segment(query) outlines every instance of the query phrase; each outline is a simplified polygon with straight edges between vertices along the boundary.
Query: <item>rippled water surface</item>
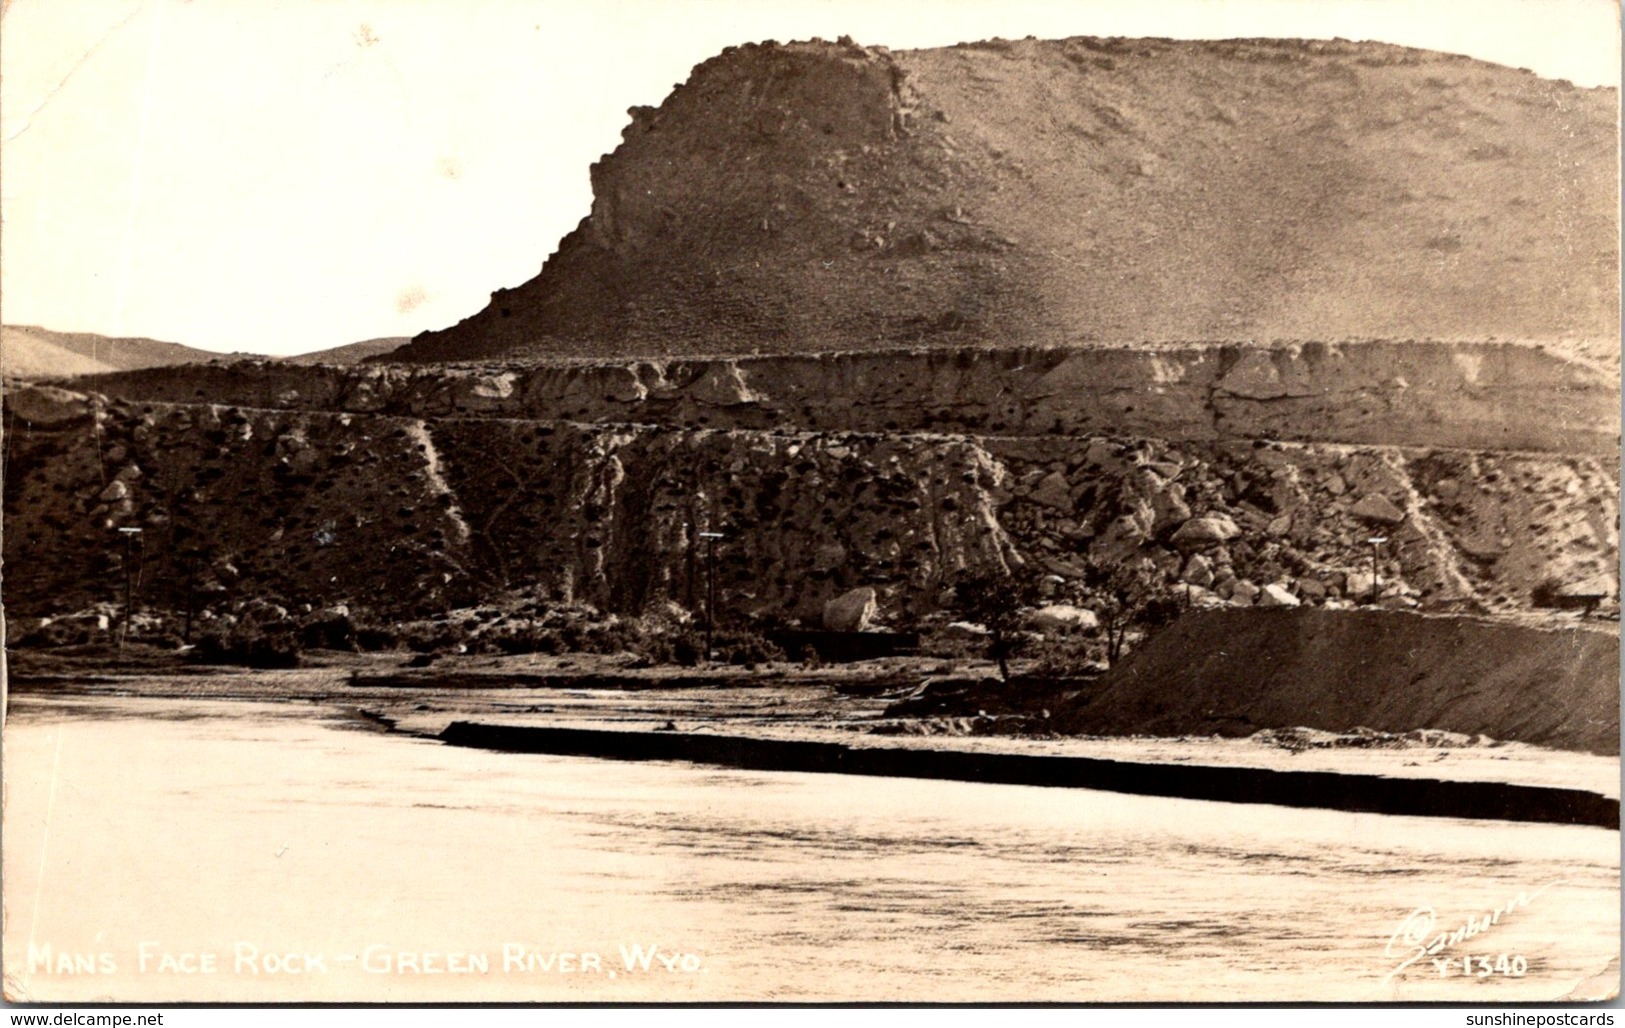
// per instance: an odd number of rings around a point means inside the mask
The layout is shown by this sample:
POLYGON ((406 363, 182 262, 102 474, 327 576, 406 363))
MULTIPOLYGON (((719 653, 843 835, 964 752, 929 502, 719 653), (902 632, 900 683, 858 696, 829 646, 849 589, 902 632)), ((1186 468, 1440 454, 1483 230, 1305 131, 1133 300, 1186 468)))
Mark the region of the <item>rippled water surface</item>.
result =
POLYGON ((726 770, 476 751, 361 730, 318 705, 112 699, 23 702, 5 727, 5 969, 12 998, 490 1001, 793 1000, 1554 1000, 1619 956, 1619 834, 1588 828, 1392 817, 1012 786, 726 770), (1528 895, 1481 934, 1445 950, 1453 965, 1422 962, 1388 978, 1409 950, 1389 942, 1409 914, 1430 907, 1442 932, 1506 905, 1528 895), (1525 960, 1525 974, 1462 975, 1463 956, 1525 960))

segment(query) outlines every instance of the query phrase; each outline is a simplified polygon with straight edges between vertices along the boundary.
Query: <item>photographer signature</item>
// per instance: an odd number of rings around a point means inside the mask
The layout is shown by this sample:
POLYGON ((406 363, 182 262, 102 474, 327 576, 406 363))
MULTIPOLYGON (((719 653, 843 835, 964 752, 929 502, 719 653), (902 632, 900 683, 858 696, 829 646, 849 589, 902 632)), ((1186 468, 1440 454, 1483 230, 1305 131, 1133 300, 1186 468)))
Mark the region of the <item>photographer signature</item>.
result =
POLYGON ((1513 897, 1482 915, 1471 915, 1460 926, 1448 931, 1437 930, 1437 915, 1431 906, 1418 907, 1403 919, 1389 940, 1384 952, 1388 958, 1403 958, 1383 979, 1384 984, 1419 961, 1437 956, 1469 939, 1485 934, 1501 922, 1502 918, 1530 904, 1543 893, 1562 882, 1557 879, 1531 892, 1520 891, 1513 897))

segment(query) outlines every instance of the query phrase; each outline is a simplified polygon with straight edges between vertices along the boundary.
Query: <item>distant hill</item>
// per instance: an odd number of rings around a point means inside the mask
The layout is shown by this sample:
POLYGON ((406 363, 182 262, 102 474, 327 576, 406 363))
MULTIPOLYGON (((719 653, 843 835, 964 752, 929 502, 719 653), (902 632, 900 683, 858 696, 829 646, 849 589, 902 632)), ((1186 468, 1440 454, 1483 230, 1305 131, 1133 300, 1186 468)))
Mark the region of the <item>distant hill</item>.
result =
POLYGON ((388 353, 405 345, 411 341, 408 337, 380 337, 299 355, 280 358, 283 363, 302 365, 328 364, 333 365, 349 365, 359 363, 366 359, 388 353))
POLYGON ((377 355, 386 354, 410 341, 404 337, 381 337, 281 359, 241 352, 221 353, 145 338, 116 338, 87 333, 64 333, 36 326, 0 325, 0 373, 9 378, 27 379, 61 377, 219 361, 248 360, 277 360, 296 365, 349 365, 377 355))
POLYGON ((26 329, 4 326, 0 331, 0 376, 7 378, 37 378, 101 373, 119 370, 112 363, 70 350, 26 329))
POLYGON ((635 108, 619 148, 592 167, 593 209, 531 281, 495 291, 488 307, 452 328, 420 335, 398 359, 453 361, 516 355, 610 356, 827 350, 912 345, 1395 339, 1540 341, 1618 365, 1619 90, 1581 87, 1469 58, 1369 42, 1269 40, 1072 39, 989 42, 897 53, 844 41, 738 46, 702 64, 657 108, 635 108))
POLYGON ((247 357, 243 354, 223 354, 141 337, 115 338, 88 333, 58 332, 35 326, 0 326, 0 374, 12 378, 42 378, 139 369, 247 357))

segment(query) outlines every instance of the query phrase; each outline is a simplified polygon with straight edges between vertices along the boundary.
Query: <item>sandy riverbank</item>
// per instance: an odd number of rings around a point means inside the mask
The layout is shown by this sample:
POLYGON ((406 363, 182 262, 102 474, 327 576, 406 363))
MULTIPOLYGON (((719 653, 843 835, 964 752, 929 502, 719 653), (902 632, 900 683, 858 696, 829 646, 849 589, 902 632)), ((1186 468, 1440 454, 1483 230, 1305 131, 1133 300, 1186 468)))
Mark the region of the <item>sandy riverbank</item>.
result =
POLYGON ((884 709, 937 663, 894 659, 820 669, 775 664, 756 669, 716 668, 709 685, 694 685, 692 670, 634 668, 612 657, 448 657, 430 669, 406 669, 403 654, 320 654, 305 668, 277 670, 150 665, 123 670, 101 665, 75 671, 70 661, 26 661, 14 669, 11 703, 27 705, 33 696, 78 697, 74 702, 94 704, 97 697, 145 697, 198 700, 249 700, 315 706, 378 728, 433 738, 456 720, 477 720, 522 726, 654 730, 671 723, 680 731, 724 732, 752 738, 1137 762, 1322 772, 1458 782, 1491 782, 1585 790, 1616 799, 1621 795, 1619 758, 1481 738, 1470 745, 1332 746, 1292 749, 1254 739, 1205 735, 1041 736, 893 734, 907 719, 885 718, 884 709), (506 688, 438 688, 436 680, 458 676, 510 676, 527 684, 506 688), (585 688, 578 683, 611 675, 643 681, 634 689, 585 688), (355 685, 393 675, 416 676, 417 684, 355 685))

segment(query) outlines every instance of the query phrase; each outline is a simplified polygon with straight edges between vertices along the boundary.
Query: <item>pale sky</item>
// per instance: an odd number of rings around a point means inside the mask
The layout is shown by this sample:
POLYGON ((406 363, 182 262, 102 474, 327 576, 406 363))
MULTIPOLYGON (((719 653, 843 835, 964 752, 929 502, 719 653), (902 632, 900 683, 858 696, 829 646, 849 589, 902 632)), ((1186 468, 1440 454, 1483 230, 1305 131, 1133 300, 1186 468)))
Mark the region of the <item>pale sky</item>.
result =
POLYGON ((165 339, 207 349, 287 354, 446 326, 484 307, 490 291, 527 281, 591 206, 588 166, 617 145, 629 106, 658 105, 691 68, 731 44, 852 35, 859 43, 908 49, 1002 36, 1284 37, 1370 39, 1465 54, 1585 85, 1618 85, 1620 32, 1616 0, 973 0, 612 0, 566 3, 549 0, 8 0, 0 27, 0 315, 6 323, 165 339))

